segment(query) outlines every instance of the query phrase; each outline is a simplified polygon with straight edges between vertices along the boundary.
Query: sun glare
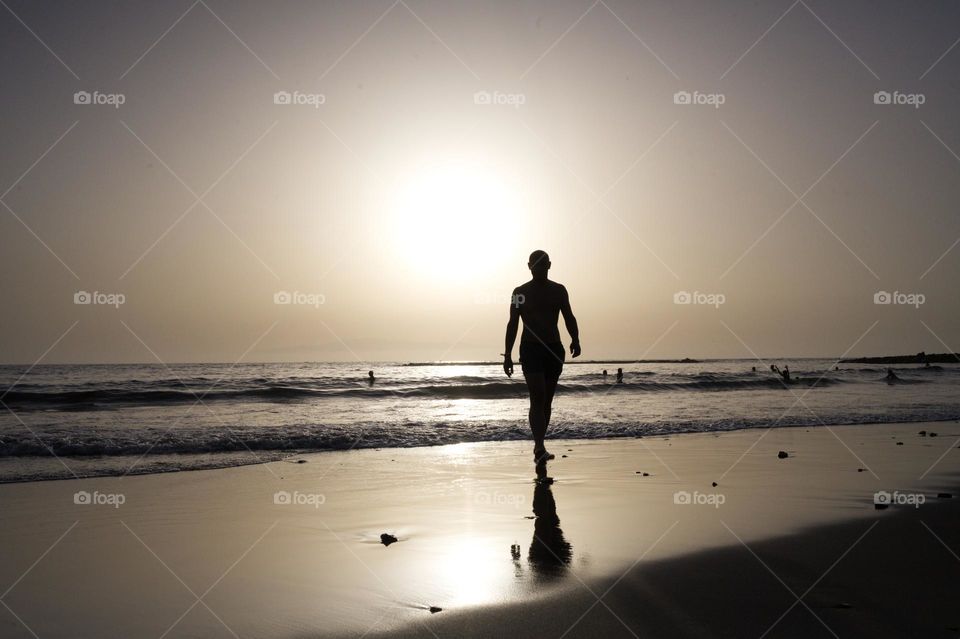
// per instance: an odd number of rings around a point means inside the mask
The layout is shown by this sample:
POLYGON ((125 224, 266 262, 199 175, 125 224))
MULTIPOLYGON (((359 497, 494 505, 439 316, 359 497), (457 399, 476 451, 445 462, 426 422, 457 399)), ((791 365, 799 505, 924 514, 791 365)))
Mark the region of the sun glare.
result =
POLYGON ((515 256, 518 247, 517 234, 522 216, 518 193, 506 178, 482 165, 450 162, 423 167, 402 182, 392 203, 393 236, 395 249, 404 262, 425 274, 443 278, 477 277, 490 270, 490 265, 515 256))

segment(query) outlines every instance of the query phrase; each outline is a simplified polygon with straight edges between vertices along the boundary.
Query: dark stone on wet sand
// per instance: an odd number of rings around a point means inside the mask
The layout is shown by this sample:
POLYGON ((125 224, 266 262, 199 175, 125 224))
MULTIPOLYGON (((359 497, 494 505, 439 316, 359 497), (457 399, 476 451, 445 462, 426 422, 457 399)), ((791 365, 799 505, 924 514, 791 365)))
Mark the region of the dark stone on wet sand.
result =
POLYGON ((441 607, 433 606, 432 605, 429 609, 430 613, 433 614, 437 613, 443 610, 441 607))
POLYGON ((875 503, 874 505, 876 510, 883 510, 888 508, 890 504, 882 503, 875 503))
POLYGON ((713 483, 712 481, 712 487, 717 487, 718 485, 718 483, 714 481, 713 483))
POLYGON ((942 499, 948 499, 952 498, 952 494, 950 493, 946 493, 942 492, 937 494, 937 498, 942 499))
POLYGON ((384 533, 380 535, 381 544, 387 546, 398 541, 396 537, 388 533, 384 533))
POLYGON ((898 441, 897 443, 896 441, 896 445, 900 446, 904 445, 902 441, 898 441))
POLYGON ((784 459, 788 457, 789 456, 787 452, 785 451, 779 451, 777 455, 779 459, 784 459))

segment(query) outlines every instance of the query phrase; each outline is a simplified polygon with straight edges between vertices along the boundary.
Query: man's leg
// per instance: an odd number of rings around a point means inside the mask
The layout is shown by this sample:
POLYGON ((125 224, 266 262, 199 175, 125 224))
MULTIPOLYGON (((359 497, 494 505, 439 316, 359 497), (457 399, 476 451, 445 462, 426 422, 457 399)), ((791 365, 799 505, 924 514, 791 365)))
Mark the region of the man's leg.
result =
POLYGON ((550 423, 552 405, 552 401, 560 378, 551 376, 545 376, 545 393, 544 406, 545 420, 544 435, 550 423))
POLYGON ((546 429, 546 416, 545 409, 546 387, 543 373, 527 373, 525 377, 530 397, 529 420, 536 451, 543 450, 543 441, 546 429))

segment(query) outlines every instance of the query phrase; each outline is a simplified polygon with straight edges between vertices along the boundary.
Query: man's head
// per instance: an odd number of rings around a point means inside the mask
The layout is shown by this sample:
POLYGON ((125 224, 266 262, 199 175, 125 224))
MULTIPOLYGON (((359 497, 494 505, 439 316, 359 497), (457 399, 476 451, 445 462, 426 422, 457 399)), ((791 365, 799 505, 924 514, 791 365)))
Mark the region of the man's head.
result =
POLYGON ((535 250, 530 255, 528 265, 534 279, 546 279, 551 263, 548 254, 542 250, 535 250))

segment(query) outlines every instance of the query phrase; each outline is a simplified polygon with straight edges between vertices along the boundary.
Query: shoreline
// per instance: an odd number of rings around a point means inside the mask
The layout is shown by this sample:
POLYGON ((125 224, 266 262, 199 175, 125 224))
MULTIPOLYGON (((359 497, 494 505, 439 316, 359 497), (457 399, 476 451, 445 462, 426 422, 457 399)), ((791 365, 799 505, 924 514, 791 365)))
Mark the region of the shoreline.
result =
MULTIPOLYGON (((766 540, 795 537, 823 525, 869 525, 907 511, 905 505, 875 511, 872 496, 880 490, 925 496, 926 504, 906 515, 923 519, 951 545, 953 531, 940 532, 940 511, 954 513, 960 498, 937 500, 938 492, 955 490, 960 476, 959 427, 936 426, 941 438, 918 437, 919 423, 828 428, 780 428, 613 440, 563 440, 554 442, 558 458, 547 466, 552 482, 537 481, 527 442, 492 442, 400 449, 369 449, 305 455, 306 463, 269 463, 198 473, 175 473, 0 485, 6 518, 0 544, 18 550, 0 560, 0 578, 13 585, 4 601, 39 637, 160 635, 175 624, 170 636, 218 636, 231 634, 275 638, 361 635, 365 632, 427 634, 423 624, 436 624, 445 636, 498 636, 494 628, 525 636, 574 612, 589 593, 583 586, 607 584, 644 558, 614 591, 611 607, 628 609, 648 601, 664 614, 661 629, 688 616, 683 606, 713 598, 723 604, 704 611, 742 610, 742 602, 775 594, 769 605, 790 605, 789 595, 738 542, 759 549, 766 540), (647 566, 692 557, 687 570, 663 570, 681 581, 653 581, 647 566), (741 550, 699 567, 707 554, 733 547, 741 550), (203 601, 216 615, 196 604, 194 595, 211 589, 203 601), (750 585, 738 576, 746 569, 759 571, 750 585), (380 534, 394 535, 398 541, 384 547, 380 534)), ((843 552, 829 536, 774 555, 775 568, 799 595, 818 575, 804 572, 807 565, 823 570, 843 552)), ((942 571, 960 569, 943 547, 934 568, 916 568, 923 584, 941 584, 942 571)), ((858 597, 836 594, 864 611, 881 595, 869 593, 875 580, 868 561, 858 597)), ((607 628, 597 606, 574 633, 630 634, 621 626, 607 628)), ((0 635, 31 636, 12 615, 0 616, 0 635)), ((766 615, 750 613, 744 620, 732 615, 723 623, 749 630, 766 615)), ((892 553, 903 545, 896 537, 883 536, 892 553)))
MULTIPOLYGON (((19 460, 30 460, 62 466, 57 459, 82 463, 101 459, 122 460, 140 460, 147 457, 159 461, 181 459, 192 456, 208 458, 233 457, 233 462, 217 460, 207 465, 195 467, 170 467, 128 472, 109 472, 48 477, 11 478, 0 476, 0 485, 18 484, 40 482, 77 481, 89 479, 133 477, 219 470, 276 463, 290 463, 291 458, 299 456, 370 450, 378 451, 427 449, 464 444, 533 442, 528 438, 519 437, 510 439, 504 439, 433 443, 411 446, 357 446, 333 449, 255 450, 242 450, 196 453, 166 453, 150 455, 131 455, 48 456, 0 457, 0 464, 12 464, 19 460), (272 457, 269 459, 239 459, 250 457, 272 457)), ((720 430, 682 430, 644 435, 627 434, 595 438, 562 437, 553 441, 588 442, 610 442, 672 437, 800 428, 810 429, 906 425, 917 424, 942 424, 951 422, 960 424, 960 417, 948 417, 940 419, 926 419, 915 421, 855 422, 832 424, 781 424, 766 427, 753 425, 720 430)))

